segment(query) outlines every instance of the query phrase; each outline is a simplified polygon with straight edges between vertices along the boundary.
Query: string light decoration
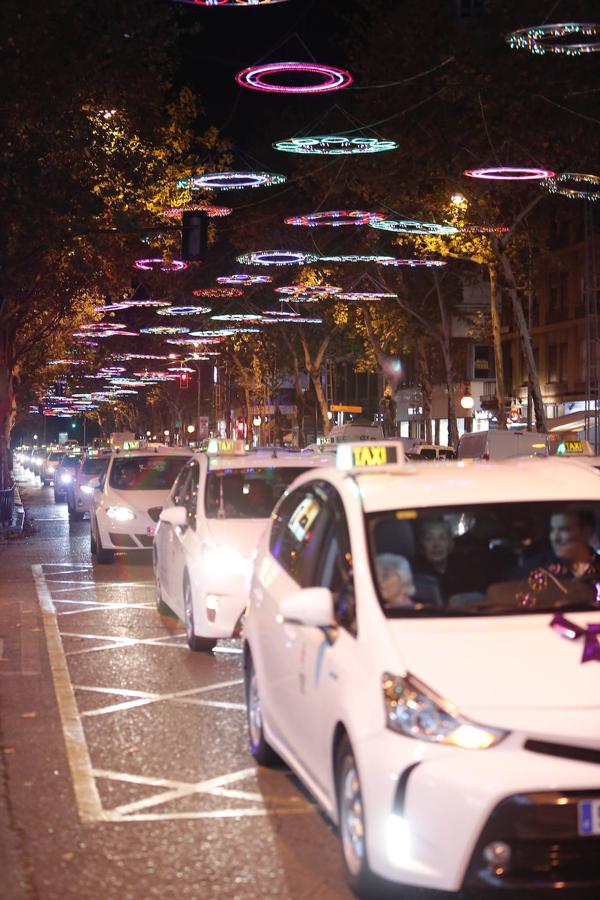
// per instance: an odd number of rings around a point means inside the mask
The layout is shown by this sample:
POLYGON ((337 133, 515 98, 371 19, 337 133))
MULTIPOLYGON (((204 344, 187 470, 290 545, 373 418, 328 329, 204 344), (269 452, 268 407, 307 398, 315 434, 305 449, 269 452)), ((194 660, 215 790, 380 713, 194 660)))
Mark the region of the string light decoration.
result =
POLYGON ((460 232, 475 234, 504 234, 509 232, 509 226, 481 225, 464 225, 460 227, 460 232))
POLYGON ((398 295, 392 292, 380 292, 358 291, 351 292, 346 292, 336 295, 335 299, 346 302, 372 302, 389 299, 396 299, 398 295))
POLYGON ((259 275, 240 273, 229 275, 230 276, 221 276, 216 279, 218 284, 229 284, 247 286, 258 284, 266 284, 272 282, 272 276, 266 275, 259 275))
MULTIPOLYGON (((141 360, 163 360, 176 359, 179 357, 175 354, 151 354, 145 353, 141 354, 137 353, 124 353, 122 354, 113 354, 111 358, 118 361, 120 360, 124 361, 141 360)), ((163 328, 167 326, 159 326, 163 328)))
POLYGON ((156 308, 170 306, 170 301, 164 300, 134 300, 126 300, 102 306, 95 307, 94 311, 98 313, 104 313, 121 311, 133 308, 156 308))
POLYGON ((323 319, 315 317, 308 317, 298 316, 295 318, 283 318, 279 319, 273 318, 268 320, 264 320, 262 324, 269 325, 285 323, 287 325, 294 325, 305 324, 318 325, 323 324, 323 319))
POLYGON ((271 186, 284 183, 287 179, 285 175, 263 172, 219 172, 177 180, 178 189, 211 189, 228 190, 271 186))
POLYGON ((488 167, 469 170, 465 170, 463 174, 468 177, 485 180, 512 181, 522 181, 545 180, 554 177, 556 173, 552 170, 535 167, 504 167, 488 167))
POLYGON ((220 314, 211 316, 211 320, 229 322, 257 322, 262 320, 262 315, 255 313, 231 313, 229 314, 220 314))
POLYGON ((164 335, 168 335, 185 334, 189 332, 190 328, 179 326, 165 326, 162 325, 158 326, 151 326, 139 329, 142 334, 164 335))
POLYGON ((317 212, 301 216, 290 217, 285 219, 284 223, 290 225, 309 227, 327 226, 360 225, 368 225, 377 223, 385 219, 385 215, 380 213, 357 210, 336 210, 332 211, 317 212))
POLYGON ((267 63, 246 68, 237 74, 236 82, 242 86, 255 90, 264 92, 294 94, 311 94, 335 91, 347 87, 353 83, 353 79, 349 72, 332 66, 309 62, 290 62, 267 63), (301 73, 314 78, 313 82, 301 85, 285 83, 285 76, 283 82, 278 83, 273 79, 280 75, 286 76, 290 73, 296 74, 301 73))
POLYGON ((456 234, 459 230, 456 226, 424 222, 409 219, 393 220, 383 219, 368 223, 371 227, 391 232, 422 235, 447 235, 456 234))
POLYGON ((549 53, 570 56, 579 56, 600 51, 600 41, 586 40, 600 36, 600 25, 593 23, 557 23, 533 26, 516 30, 506 35, 506 41, 511 49, 523 49, 537 55, 542 55, 549 53), (564 42, 574 37, 585 39, 572 42, 564 42))
POLYGON ((204 212, 210 218, 216 218, 228 216, 232 213, 232 209, 227 207, 214 206, 203 204, 189 204, 171 207, 163 210, 162 215, 168 218, 178 218, 182 217, 184 212, 204 212))
POLYGON ((263 311, 263 316, 269 316, 278 317, 285 320, 290 319, 296 318, 300 317, 300 313, 292 310, 267 310, 263 311))
POLYGON ((571 199, 582 199, 592 201, 597 201, 600 197, 600 176, 582 173, 564 172, 547 180, 544 184, 548 189, 552 193, 567 197, 571 199), (569 184, 574 185, 591 185, 591 190, 569 187, 569 184))
POLYGON ((93 323, 81 324, 80 331, 93 334, 100 330, 105 331, 111 331, 118 332, 126 329, 127 325, 116 323, 110 323, 97 322, 93 323))
POLYGON ((175 259, 168 261, 161 258, 142 258, 135 260, 133 265, 136 269, 146 271, 179 272, 188 268, 187 261, 175 259))
MULTIPOLYGON (((104 330, 93 331, 95 339, 103 339, 111 337, 138 337, 140 332, 127 330, 121 331, 115 331, 111 329, 104 330)), ((79 337, 85 337, 90 333, 86 331, 74 332, 72 336, 79 337)))
POLYGON ((294 296, 302 295, 313 298, 317 300, 332 294, 337 294, 341 292, 342 288, 332 285, 327 284, 313 285, 293 284, 279 287, 275 289, 276 293, 288 296, 294 296))
POLYGON ((73 359, 69 358, 65 358, 61 359, 49 360, 46 365, 53 366, 82 366, 87 364, 86 360, 73 359))
POLYGON ((222 329, 198 330, 190 333, 189 337, 198 340, 204 340, 208 341, 215 340, 219 340, 228 333, 234 333, 230 328, 220 328, 222 329))
POLYGON ((238 263, 249 265, 281 266, 286 265, 302 265, 317 262, 320 257, 314 254, 297 251, 293 251, 275 250, 276 251, 255 251, 251 253, 241 255, 236 258, 238 263))
POLYGON ((186 306, 174 306, 164 309, 158 310, 156 314, 163 316, 178 316, 201 315, 211 313, 211 307, 203 306, 194 306, 188 305, 186 306))
POLYGON ((276 150, 300 154, 319 155, 354 155, 383 152, 398 149, 399 144, 390 140, 384 140, 373 137, 348 137, 341 135, 320 135, 307 137, 295 137, 276 142, 272 145, 276 150))
POLYGON ((211 336, 204 337, 200 334, 191 334, 187 337, 180 337, 166 338, 165 342, 172 345, 197 347, 206 344, 214 344, 221 343, 225 337, 234 334, 234 330, 228 330, 227 335, 224 331, 216 332, 211 332, 211 336))
POLYGON ((223 7, 232 7, 243 8, 270 5, 273 5, 278 3, 287 2, 287 0, 178 0, 178 2, 205 7, 212 7, 216 6, 223 7))
POLYGON ((383 266, 398 267, 442 267, 447 265, 446 260, 418 259, 396 258, 396 257, 377 255, 338 255, 334 256, 323 256, 318 259, 323 262, 351 263, 362 262, 373 262, 383 266))

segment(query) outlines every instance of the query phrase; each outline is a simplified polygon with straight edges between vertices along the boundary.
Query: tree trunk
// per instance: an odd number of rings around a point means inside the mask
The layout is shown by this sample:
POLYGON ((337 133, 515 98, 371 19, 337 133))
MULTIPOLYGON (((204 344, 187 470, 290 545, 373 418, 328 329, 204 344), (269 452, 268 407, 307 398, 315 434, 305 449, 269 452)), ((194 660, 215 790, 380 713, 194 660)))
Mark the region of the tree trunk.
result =
POLYGON ((440 287, 437 273, 434 273, 434 278, 440 314, 441 330, 441 336, 440 345, 444 362, 448 399, 448 437, 449 445, 456 448, 458 444, 458 430, 455 406, 455 375, 453 367, 451 352, 451 332, 450 323, 440 287))
POLYGON ((492 332, 496 379, 496 396, 498 409, 497 416, 499 429, 507 428, 506 418, 505 390, 501 332, 501 297, 498 288, 496 267, 490 265, 488 268, 490 284, 490 304, 492 332))
POLYGON ((416 345, 417 349, 417 362, 418 376, 421 386, 423 418, 425 429, 425 441, 428 443, 433 443, 432 427, 432 386, 429 362, 429 358, 426 351, 426 342, 422 337, 418 337, 416 345))
POLYGON ((510 261, 506 253, 501 251, 499 254, 499 258, 508 291, 510 295, 518 331, 520 335, 531 382, 531 394, 535 411, 537 432, 547 433, 548 429, 545 407, 544 407, 539 378, 533 352, 531 337, 518 291, 514 275, 510 261))
POLYGON ((0 488, 9 487, 12 482, 9 464, 11 434, 16 415, 15 381, 11 355, 11 335, 5 330, 0 333, 0 488))
POLYGON ((328 436, 330 429, 330 422, 327 413, 327 404, 320 377, 321 369, 312 367, 309 371, 309 374, 315 393, 321 416, 324 436, 328 436))

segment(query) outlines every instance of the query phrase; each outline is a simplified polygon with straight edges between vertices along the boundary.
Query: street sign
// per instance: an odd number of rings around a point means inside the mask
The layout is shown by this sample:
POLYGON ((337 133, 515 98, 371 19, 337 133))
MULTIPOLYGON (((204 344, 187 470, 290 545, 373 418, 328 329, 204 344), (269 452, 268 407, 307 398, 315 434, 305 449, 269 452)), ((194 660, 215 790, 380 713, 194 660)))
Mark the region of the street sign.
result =
POLYGON ((363 412, 362 406, 358 406, 335 404, 330 404, 330 412, 341 412, 354 413, 358 414, 363 412))

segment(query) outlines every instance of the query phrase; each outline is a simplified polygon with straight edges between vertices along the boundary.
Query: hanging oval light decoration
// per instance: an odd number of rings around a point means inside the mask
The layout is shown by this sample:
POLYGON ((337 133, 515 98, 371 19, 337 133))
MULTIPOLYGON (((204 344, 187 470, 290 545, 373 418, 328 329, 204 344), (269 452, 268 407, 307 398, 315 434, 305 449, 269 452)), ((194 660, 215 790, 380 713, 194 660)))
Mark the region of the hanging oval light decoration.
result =
POLYGON ((267 63, 248 67, 237 74, 236 79, 237 83, 245 87, 264 92, 294 94, 309 94, 329 92, 345 88, 352 84, 353 79, 349 72, 332 66, 309 62, 289 62, 267 63), (286 76, 291 73, 307 75, 312 80, 305 84, 296 84, 286 83, 285 78, 278 82, 274 80, 278 76, 286 76))

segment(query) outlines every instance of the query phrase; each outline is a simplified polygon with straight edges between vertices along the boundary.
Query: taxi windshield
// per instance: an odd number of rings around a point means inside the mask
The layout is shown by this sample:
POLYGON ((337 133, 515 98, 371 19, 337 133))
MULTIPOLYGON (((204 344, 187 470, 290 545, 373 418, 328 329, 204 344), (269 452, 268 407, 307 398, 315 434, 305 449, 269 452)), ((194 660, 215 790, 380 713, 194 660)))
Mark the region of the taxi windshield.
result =
POLYGON ((267 466, 258 468, 254 467, 225 469, 209 472, 206 480, 205 511, 207 518, 268 518, 277 502, 285 490, 297 476, 304 472, 305 468, 292 466, 282 467, 267 466))
POLYGON ((123 457, 114 459, 109 479, 109 486, 119 490, 135 490, 146 491, 169 490, 172 486, 183 465, 189 460, 189 456, 168 456, 152 455, 150 456, 139 456, 123 457))
POLYGON ((424 615, 433 616, 517 614, 561 610, 600 609, 600 502, 543 502, 487 504, 395 510, 367 514, 367 525, 374 581, 384 613, 389 617, 424 615))

